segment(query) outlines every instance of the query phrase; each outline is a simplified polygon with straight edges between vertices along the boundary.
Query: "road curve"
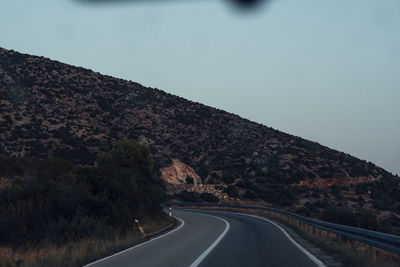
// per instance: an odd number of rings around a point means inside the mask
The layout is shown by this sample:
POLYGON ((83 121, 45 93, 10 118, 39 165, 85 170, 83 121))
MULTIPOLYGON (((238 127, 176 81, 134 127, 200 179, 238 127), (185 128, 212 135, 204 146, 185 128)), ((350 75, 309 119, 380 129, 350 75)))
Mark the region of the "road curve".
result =
POLYGON ((174 216, 181 220, 181 224, 180 228, 173 232, 159 237, 143 244, 138 245, 121 253, 87 265, 89 267, 125 267, 132 266, 139 267, 143 266, 160 267, 168 267, 189 266, 199 258, 202 253, 208 249, 224 232, 228 225, 221 219, 213 216, 183 211, 174 211, 174 216))
POLYGON ((275 266, 279 267, 292 266, 323 266, 321 262, 309 255, 287 237, 285 233, 274 224, 256 217, 238 214, 212 211, 174 210, 174 216, 183 221, 178 229, 149 242, 134 247, 116 255, 95 262, 86 266, 95 267, 111 266, 115 267, 130 266, 172 267, 185 266, 206 266, 215 267, 228 266, 232 267, 239 266, 275 266))
POLYGON ((255 216, 231 213, 207 211, 207 214, 213 214, 230 222, 230 230, 224 239, 208 256, 199 266, 209 266, 213 267, 222 266, 252 266, 285 267, 290 267, 294 266, 299 267, 325 266, 322 262, 317 259, 288 236, 281 227, 270 221, 255 216))

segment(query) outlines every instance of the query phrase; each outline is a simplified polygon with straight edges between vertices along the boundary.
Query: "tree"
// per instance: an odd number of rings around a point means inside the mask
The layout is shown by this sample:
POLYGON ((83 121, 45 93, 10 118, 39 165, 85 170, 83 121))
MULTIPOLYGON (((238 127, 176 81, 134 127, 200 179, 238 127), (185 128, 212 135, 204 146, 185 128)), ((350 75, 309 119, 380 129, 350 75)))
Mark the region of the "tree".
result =
POLYGON ((114 171, 115 177, 120 177, 129 180, 132 186, 138 189, 138 194, 144 209, 153 208, 158 208, 161 202, 165 200, 165 192, 163 182, 157 177, 155 177, 154 169, 154 165, 149 147, 134 141, 133 142, 125 140, 117 143, 112 147, 111 157, 104 157, 99 161, 106 164, 107 168, 111 167, 114 171))
POLYGON ((119 166, 125 168, 138 168, 144 174, 153 175, 153 169, 154 165, 149 147, 147 145, 143 145, 135 141, 131 142, 127 140, 124 140, 119 142, 114 145, 112 150, 111 157, 114 163, 119 166))

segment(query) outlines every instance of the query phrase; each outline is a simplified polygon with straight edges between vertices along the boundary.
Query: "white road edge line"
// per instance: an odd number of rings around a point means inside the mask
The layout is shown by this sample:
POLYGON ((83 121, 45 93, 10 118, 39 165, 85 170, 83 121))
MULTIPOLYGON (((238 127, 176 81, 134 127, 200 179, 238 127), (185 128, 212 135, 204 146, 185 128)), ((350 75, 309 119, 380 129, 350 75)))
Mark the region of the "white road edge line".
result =
POLYGON ((178 219, 181 223, 181 225, 175 229, 164 234, 160 236, 158 236, 152 239, 142 243, 140 243, 134 246, 106 257, 90 263, 86 265, 83 266, 85 267, 90 266, 113 257, 129 251, 136 248, 144 245, 151 242, 166 236, 171 234, 183 227, 185 224, 185 223, 181 218, 174 216, 174 218, 178 219))
POLYGON ((224 219, 219 217, 207 214, 196 213, 205 216, 213 217, 223 221, 226 225, 225 229, 224 230, 218 238, 201 254, 189 267, 197 267, 208 255, 218 244, 223 238, 226 235, 230 228, 230 223, 224 219))
POLYGON ((306 249, 302 246, 289 235, 286 230, 279 225, 273 221, 269 220, 269 219, 254 215, 250 215, 246 214, 245 215, 252 217, 258 218, 266 221, 272 224, 282 231, 289 240, 301 251, 309 258, 319 267, 326 267, 326 265, 320 260, 306 249))
POLYGON ((266 218, 254 215, 247 214, 243 213, 228 212, 224 211, 217 211, 223 213, 236 214, 240 214, 240 215, 252 217, 267 221, 275 226, 284 233, 287 238, 301 251, 311 260, 319 267, 327 267, 324 263, 306 249, 303 247, 288 234, 286 230, 276 223, 266 218))

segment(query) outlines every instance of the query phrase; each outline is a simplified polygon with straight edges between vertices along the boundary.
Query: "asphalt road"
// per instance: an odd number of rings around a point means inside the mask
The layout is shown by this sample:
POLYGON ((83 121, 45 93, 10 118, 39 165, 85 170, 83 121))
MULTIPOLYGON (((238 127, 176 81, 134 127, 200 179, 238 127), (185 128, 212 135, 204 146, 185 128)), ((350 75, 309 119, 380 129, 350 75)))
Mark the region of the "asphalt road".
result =
POLYGON ((275 266, 280 267, 291 266, 302 267, 317 266, 322 263, 298 246, 275 224, 255 217, 230 213, 207 211, 174 210, 174 216, 180 219, 181 224, 175 229, 165 235, 156 238, 150 241, 127 250, 121 253, 87 265, 91 267, 110 266, 114 267, 131 266, 139 267, 144 266, 158 267, 201 266, 221 267, 226 266, 232 267, 239 266, 275 266))

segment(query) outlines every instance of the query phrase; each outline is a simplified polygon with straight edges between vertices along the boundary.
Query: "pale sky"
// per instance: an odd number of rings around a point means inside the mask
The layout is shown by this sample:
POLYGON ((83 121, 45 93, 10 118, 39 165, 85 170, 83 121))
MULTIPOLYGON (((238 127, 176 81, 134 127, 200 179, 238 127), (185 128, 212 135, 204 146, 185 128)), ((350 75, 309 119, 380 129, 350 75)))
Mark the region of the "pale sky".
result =
POLYGON ((161 1, 124 1, 116 5, 83 3, 78 0, 1 0, 0 15, 0 47, 47 57, 67 63, 92 69, 101 73, 138 82, 146 86, 156 87, 170 93, 228 111, 279 130, 308 139, 372 162, 394 173, 400 173, 400 0, 275 0, 254 11, 240 12, 223 0, 161 1))

